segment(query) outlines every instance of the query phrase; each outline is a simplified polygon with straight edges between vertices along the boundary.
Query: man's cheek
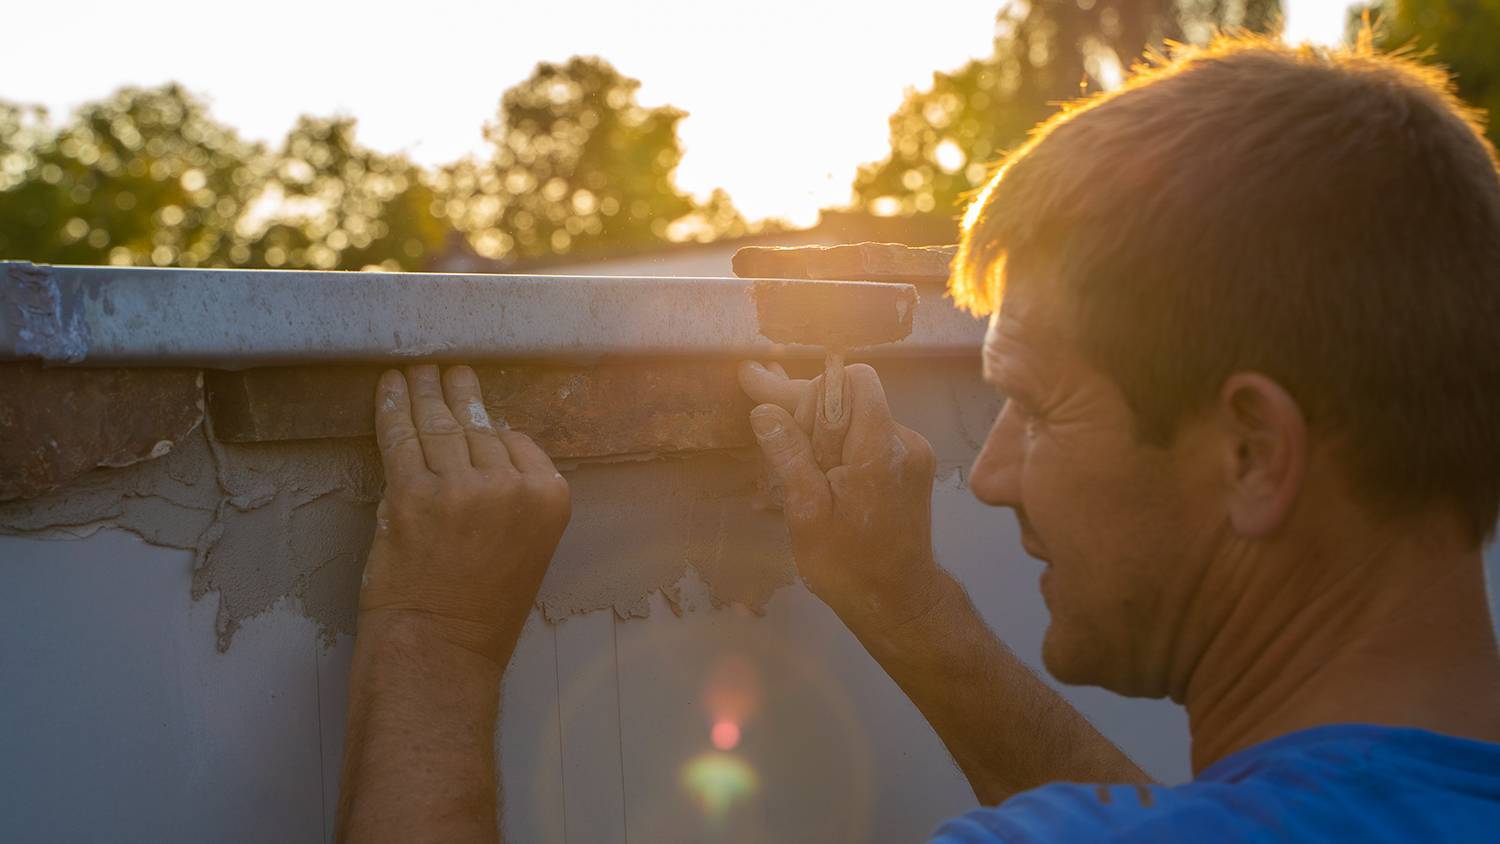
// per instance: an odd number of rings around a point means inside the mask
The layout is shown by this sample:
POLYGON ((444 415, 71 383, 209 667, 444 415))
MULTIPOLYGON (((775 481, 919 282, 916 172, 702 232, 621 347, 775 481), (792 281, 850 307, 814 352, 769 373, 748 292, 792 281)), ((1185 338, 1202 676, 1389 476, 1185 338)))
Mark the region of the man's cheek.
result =
POLYGON ((1129 586, 1120 582, 1121 573, 1108 557, 1105 550, 1090 541, 1099 538, 1099 533, 1083 527, 1069 528, 1052 525, 1053 544, 1048 547, 1050 560, 1039 576, 1043 598, 1052 614, 1065 620, 1086 622, 1089 627, 1109 627, 1115 623, 1109 617, 1117 614, 1124 590, 1129 586), (1059 529, 1067 532, 1058 534, 1059 529))

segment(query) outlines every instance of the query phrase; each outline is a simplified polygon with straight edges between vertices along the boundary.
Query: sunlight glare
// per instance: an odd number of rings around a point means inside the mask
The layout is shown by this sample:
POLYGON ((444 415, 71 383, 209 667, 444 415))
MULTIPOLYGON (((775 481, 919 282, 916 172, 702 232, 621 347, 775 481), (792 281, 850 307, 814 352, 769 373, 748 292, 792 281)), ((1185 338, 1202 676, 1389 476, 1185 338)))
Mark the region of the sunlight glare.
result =
POLYGON ((1342 44, 1351 5, 1347 0, 1286 0, 1283 5, 1285 16, 1284 40, 1293 44, 1307 42, 1328 45, 1342 44))

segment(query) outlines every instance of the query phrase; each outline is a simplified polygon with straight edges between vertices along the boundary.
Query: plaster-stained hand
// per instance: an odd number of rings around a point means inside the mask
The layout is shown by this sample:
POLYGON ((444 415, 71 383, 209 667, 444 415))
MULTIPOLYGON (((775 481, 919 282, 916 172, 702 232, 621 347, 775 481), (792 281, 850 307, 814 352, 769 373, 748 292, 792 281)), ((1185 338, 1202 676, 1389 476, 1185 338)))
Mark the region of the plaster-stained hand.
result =
POLYGON ((816 401, 823 379, 791 380, 779 366, 745 362, 739 366, 741 388, 759 405, 751 412, 751 423, 773 480, 782 490, 784 514, 798 568, 807 585, 851 626, 869 630, 892 629, 928 609, 940 572, 931 553, 931 497, 935 465, 934 451, 922 435, 893 421, 879 377, 868 364, 846 366, 847 404, 850 416, 839 465, 823 471, 814 456, 813 440, 819 424, 816 401))
POLYGON ((484 407, 478 380, 469 366, 448 367, 440 380, 437 366, 417 366, 382 374, 376 397, 376 430, 387 480, 360 597, 361 623, 376 615, 396 613, 419 616, 443 638, 495 661, 503 669, 533 603, 544 574, 570 516, 570 491, 548 456, 526 435, 492 424, 484 407))

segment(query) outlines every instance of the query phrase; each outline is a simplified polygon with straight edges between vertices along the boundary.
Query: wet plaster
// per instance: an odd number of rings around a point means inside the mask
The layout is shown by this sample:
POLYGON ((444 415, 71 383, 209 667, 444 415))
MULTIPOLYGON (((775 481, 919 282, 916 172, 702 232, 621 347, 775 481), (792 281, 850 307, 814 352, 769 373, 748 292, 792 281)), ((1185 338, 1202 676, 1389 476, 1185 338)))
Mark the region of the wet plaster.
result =
POLYGON ((574 613, 611 607, 622 618, 648 616, 648 595, 661 590, 676 612, 684 607, 679 583, 690 565, 706 585, 713 606, 739 603, 759 613, 776 589, 793 583, 794 569, 781 513, 767 508, 758 456, 739 452, 715 452, 685 458, 581 465, 567 473, 573 496, 573 513, 588 516, 572 520, 542 587, 538 602, 550 622, 574 613))
MULTIPOLYGON (((98 469, 43 497, 0 504, 0 534, 77 538, 105 526, 128 530, 151 544, 194 550, 192 598, 218 593, 217 646, 227 651, 240 625, 288 596, 319 626, 326 640, 354 632, 359 584, 383 484, 378 456, 371 440, 355 439, 233 444, 214 442, 200 428, 163 456, 125 467, 98 469)), ((752 453, 714 452, 683 458, 588 464, 565 468, 574 495, 574 512, 590 514, 570 525, 537 600, 552 622, 574 613, 609 608, 622 617, 647 616, 650 592, 662 591, 676 610, 682 607, 679 585, 690 566, 697 571, 714 606, 738 602, 758 612, 776 589, 793 581, 793 568, 780 513, 761 509, 762 470, 752 453)))
MULTIPOLYGON (((373 439, 356 438, 225 444, 211 439, 211 419, 162 455, 123 467, 93 469, 41 497, 0 503, 0 533, 76 539, 102 527, 124 528, 152 544, 194 550, 193 598, 218 593, 217 644, 227 650, 239 626, 287 597, 321 628, 326 640, 354 632, 359 583, 384 482, 373 439)), ((650 593, 660 591, 679 613, 690 600, 683 588, 690 570, 704 585, 711 605, 738 604, 759 612, 777 589, 795 582, 795 574, 781 513, 766 506, 763 470, 754 451, 731 449, 670 458, 647 454, 560 466, 571 484, 574 516, 539 593, 538 604, 551 622, 576 613, 610 609, 622 618, 648 615, 650 593)), ((894 415, 929 438, 937 452, 941 483, 962 483, 961 467, 971 460, 998 408, 998 400, 977 378, 977 364, 891 361, 880 364, 894 415)))

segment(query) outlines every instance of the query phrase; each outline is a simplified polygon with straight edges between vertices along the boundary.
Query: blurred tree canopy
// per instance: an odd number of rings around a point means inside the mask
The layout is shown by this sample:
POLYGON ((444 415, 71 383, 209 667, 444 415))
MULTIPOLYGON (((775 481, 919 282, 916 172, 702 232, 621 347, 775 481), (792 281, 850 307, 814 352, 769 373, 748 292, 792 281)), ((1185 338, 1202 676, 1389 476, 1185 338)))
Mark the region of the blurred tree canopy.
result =
POLYGON ((998 13, 994 55, 973 61, 952 72, 935 72, 931 89, 911 92, 890 119, 891 151, 887 159, 861 167, 853 186, 856 207, 882 216, 957 212, 963 195, 983 183, 992 161, 1025 139, 1026 133, 1065 102, 1090 91, 1112 88, 1147 49, 1160 49, 1166 40, 1205 42, 1216 29, 1268 30, 1280 16, 1278 0, 1017 0, 998 13))
POLYGON ((102 101, 85 105, 67 125, 54 132, 42 111, 0 103, 0 256, 72 263, 176 264, 186 266, 226 263, 234 223, 255 191, 257 148, 240 140, 233 131, 209 118, 203 105, 173 84, 154 89, 127 88, 102 101))
POLYGON ((357 144, 353 117, 301 117, 277 150, 248 142, 210 116, 204 103, 173 83, 155 88, 127 88, 83 107, 59 127, 40 109, 0 102, 0 258, 42 262, 174 266, 229 266, 328 269, 435 269, 448 251, 470 247, 487 258, 505 260, 743 234, 748 226, 722 190, 700 203, 677 188, 673 174, 682 155, 676 128, 685 113, 670 107, 644 108, 636 100, 637 83, 598 58, 575 58, 563 64, 541 64, 528 80, 503 93, 499 121, 485 130, 493 155, 427 172, 400 155, 384 155, 357 144))
POLYGON ((682 156, 676 128, 686 113, 669 106, 646 108, 637 103, 638 84, 598 57, 576 57, 563 64, 541 63, 527 80, 505 92, 497 121, 485 130, 493 152, 489 161, 465 161, 447 170, 451 215, 483 256, 528 258, 548 254, 595 251, 602 247, 664 241, 687 230, 673 223, 694 216, 714 235, 739 233, 745 224, 720 191, 702 209, 677 188, 672 176, 682 156))
POLYGON ((252 213, 240 221, 239 232, 245 239, 231 256, 239 264, 273 267, 291 266, 324 269, 378 266, 391 270, 420 269, 447 244, 450 228, 440 214, 444 209, 426 175, 403 157, 380 155, 355 143, 355 120, 345 117, 331 119, 304 117, 297 122, 274 160, 257 203, 267 214, 252 213))
MULTIPOLYGON (((1376 43, 1383 49, 1410 48, 1454 72, 1460 96, 1469 104, 1485 110, 1489 116, 1488 138, 1500 147, 1500 47, 1500 0, 1387 0, 1374 8, 1376 43)), ((1354 25, 1358 26, 1359 13, 1354 14, 1354 25)))

